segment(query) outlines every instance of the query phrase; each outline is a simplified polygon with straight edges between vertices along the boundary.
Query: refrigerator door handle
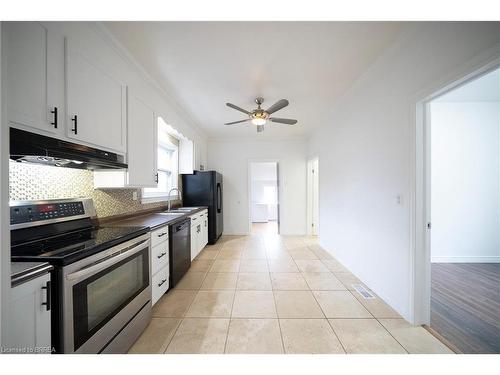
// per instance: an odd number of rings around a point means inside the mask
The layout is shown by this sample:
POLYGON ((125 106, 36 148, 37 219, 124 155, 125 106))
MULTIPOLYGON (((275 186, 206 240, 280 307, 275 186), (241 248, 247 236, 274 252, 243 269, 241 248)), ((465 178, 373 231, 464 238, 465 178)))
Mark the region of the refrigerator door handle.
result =
POLYGON ((221 199, 222 201, 222 196, 221 187, 220 183, 217 183, 217 213, 221 213, 222 204, 221 199))

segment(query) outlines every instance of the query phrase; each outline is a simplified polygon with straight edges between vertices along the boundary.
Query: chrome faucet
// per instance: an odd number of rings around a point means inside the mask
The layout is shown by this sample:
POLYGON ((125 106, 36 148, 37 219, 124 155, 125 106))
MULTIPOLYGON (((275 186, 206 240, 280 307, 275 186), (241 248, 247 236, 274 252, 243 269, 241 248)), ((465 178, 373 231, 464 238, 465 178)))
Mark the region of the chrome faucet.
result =
POLYGON ((172 210, 171 209, 171 192, 175 190, 178 192, 179 196, 179 200, 182 200, 182 194, 180 190, 177 188, 175 187, 171 189, 170 190, 168 194, 168 211, 172 210))

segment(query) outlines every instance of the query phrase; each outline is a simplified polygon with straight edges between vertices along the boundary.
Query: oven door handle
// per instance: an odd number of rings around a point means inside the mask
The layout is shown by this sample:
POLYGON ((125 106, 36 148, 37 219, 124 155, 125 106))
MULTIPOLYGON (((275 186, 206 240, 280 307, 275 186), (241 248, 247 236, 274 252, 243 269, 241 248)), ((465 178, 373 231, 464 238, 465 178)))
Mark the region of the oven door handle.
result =
POLYGON ((83 268, 66 276, 66 279, 71 282, 75 283, 92 275, 124 259, 141 251, 149 246, 149 240, 147 239, 140 242, 131 246, 116 252, 105 258, 97 262, 83 268))

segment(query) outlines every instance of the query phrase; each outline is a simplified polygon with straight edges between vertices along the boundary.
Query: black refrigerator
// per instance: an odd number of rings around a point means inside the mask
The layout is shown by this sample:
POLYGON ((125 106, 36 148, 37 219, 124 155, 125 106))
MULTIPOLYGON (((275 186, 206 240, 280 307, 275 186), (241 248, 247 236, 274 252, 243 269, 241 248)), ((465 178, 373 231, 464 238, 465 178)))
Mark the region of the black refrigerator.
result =
POLYGON ((186 174, 182 175, 182 187, 183 193, 182 195, 183 205, 187 207, 200 206, 208 206, 208 244, 215 244, 223 232, 223 188, 222 175, 215 171, 194 171, 194 174, 186 174))

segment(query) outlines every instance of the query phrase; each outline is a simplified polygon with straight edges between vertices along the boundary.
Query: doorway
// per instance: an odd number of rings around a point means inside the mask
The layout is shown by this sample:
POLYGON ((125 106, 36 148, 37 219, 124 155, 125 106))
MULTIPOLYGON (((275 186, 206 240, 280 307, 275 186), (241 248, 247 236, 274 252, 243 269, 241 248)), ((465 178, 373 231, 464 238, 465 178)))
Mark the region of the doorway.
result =
POLYGON ((430 286, 429 323, 430 329, 446 341, 457 351, 464 353, 500 353, 500 122, 500 69, 496 69, 432 99, 427 104, 426 117, 427 181, 426 185, 428 228, 427 243, 430 260, 430 286))
POLYGON ((318 156, 308 160, 307 169, 307 234, 313 236, 319 236, 319 160, 318 156))
POLYGON ((260 235, 276 235, 280 233, 279 178, 279 165, 277 161, 253 161, 249 163, 249 199, 250 221, 250 233, 260 235))

